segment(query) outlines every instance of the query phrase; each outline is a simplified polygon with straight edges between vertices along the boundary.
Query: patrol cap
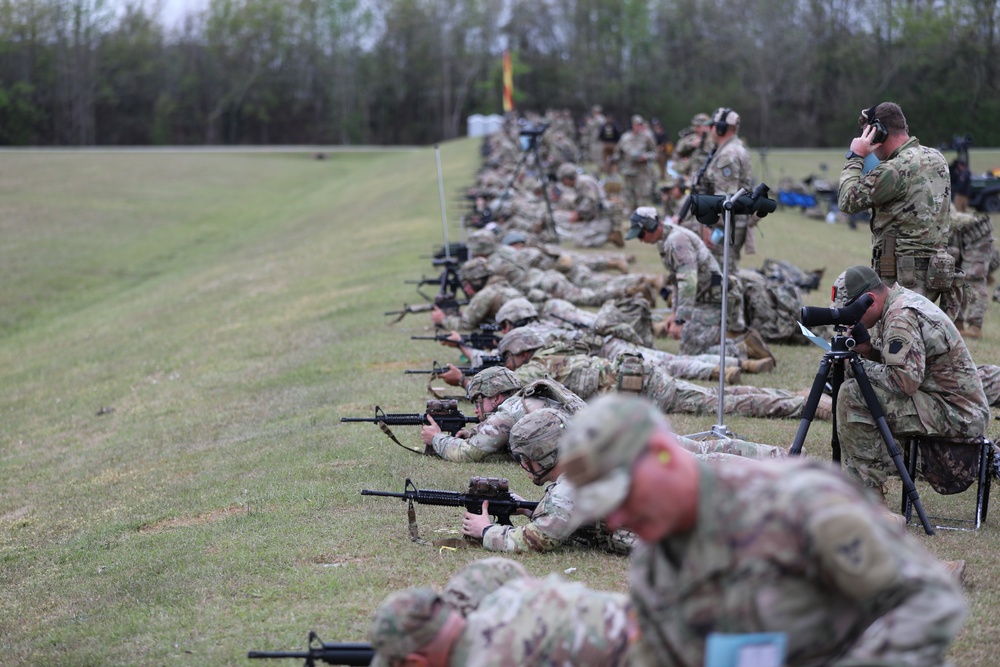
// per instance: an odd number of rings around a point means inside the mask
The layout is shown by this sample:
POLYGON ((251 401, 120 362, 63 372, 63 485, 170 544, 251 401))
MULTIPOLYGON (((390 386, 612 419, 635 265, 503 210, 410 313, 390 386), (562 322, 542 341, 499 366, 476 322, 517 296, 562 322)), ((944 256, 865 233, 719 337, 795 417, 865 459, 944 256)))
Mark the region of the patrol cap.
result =
POLYGON ((692 127, 708 125, 712 124, 710 117, 707 113, 698 113, 691 118, 690 124, 692 127))
POLYGON ((631 117, 631 122, 633 125, 638 124, 645 124, 645 120, 644 119, 641 115, 637 114, 636 114, 631 117))
POLYGON ((575 164, 567 162, 560 165, 557 170, 557 177, 559 180, 568 179, 574 179, 578 174, 578 168, 575 164))
POLYGON ((468 564, 449 579, 441 593, 441 597, 443 601, 464 616, 477 609, 481 601, 487 596, 510 581, 530 576, 526 569, 519 562, 500 557, 491 557, 478 560, 468 564))
POLYGON ((375 613, 370 630, 370 642, 377 653, 370 665, 386 666, 430 644, 445 624, 451 612, 451 607, 447 606, 433 589, 417 587, 395 592, 386 598, 375 613))
POLYGON ((653 231, 659 223, 659 218, 655 207, 638 207, 630 218, 631 226, 625 236, 626 240, 637 238, 643 231, 653 231))
POLYGON ((495 251, 497 244, 497 240, 496 236, 492 231, 484 230, 469 233, 466 243, 467 248, 470 254, 476 256, 487 256, 491 254, 495 251))
POLYGON ((881 279, 873 269, 867 266, 862 265, 859 265, 848 268, 844 273, 844 305, 849 306, 859 297, 863 294, 875 288, 882 283, 881 279))
POLYGON ((669 429, 669 422, 654 404, 639 396, 623 394, 606 394, 573 416, 560 443, 560 459, 566 479, 575 487, 574 524, 580 525, 603 518, 619 507, 625 501, 630 488, 633 462, 645 450, 654 431, 659 428, 669 429))
POLYGON ((501 241, 503 245, 512 245, 518 243, 527 243, 527 236, 523 232, 517 231, 511 231, 504 236, 501 241))

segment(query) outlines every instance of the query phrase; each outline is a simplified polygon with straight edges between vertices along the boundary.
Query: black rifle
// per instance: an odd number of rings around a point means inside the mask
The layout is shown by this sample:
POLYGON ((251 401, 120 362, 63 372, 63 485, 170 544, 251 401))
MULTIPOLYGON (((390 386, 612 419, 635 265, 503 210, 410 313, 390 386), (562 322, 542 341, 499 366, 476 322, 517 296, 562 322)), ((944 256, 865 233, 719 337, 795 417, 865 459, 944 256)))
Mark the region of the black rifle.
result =
MULTIPOLYGON (((488 355, 481 357, 483 363, 478 366, 457 366, 456 368, 461 371, 464 376, 473 376, 487 368, 504 365, 503 357, 496 355, 488 355)), ((408 369, 404 370, 404 374, 430 374, 435 376, 439 376, 446 372, 447 368, 440 365, 434 360, 431 369, 408 369)))
POLYGON ((695 176, 690 185, 687 197, 677 218, 678 223, 682 222, 687 216, 693 203, 692 194, 715 155, 717 148, 714 148, 707 157, 705 162, 695 176))
POLYGON ((509 491, 509 480, 502 478, 480 477, 471 477, 468 492, 462 493, 431 489, 417 489, 408 477, 404 484, 404 492, 400 493, 377 491, 363 489, 360 494, 365 495, 399 498, 410 502, 411 510, 413 503, 464 508, 471 513, 481 514, 483 501, 489 501, 489 511, 501 525, 511 525, 510 516, 521 509, 535 510, 538 502, 515 499, 509 491))
POLYGON ((409 314, 425 312, 431 312, 435 306, 448 313, 454 314, 458 312, 460 306, 464 305, 468 302, 459 302, 453 297, 437 295, 432 303, 419 304, 412 306, 404 304, 404 307, 400 310, 384 312, 384 316, 395 315, 398 317, 388 324, 394 324, 402 319, 405 315, 409 314))
POLYGON ((410 280, 404 281, 404 284, 410 284, 417 285, 416 292, 429 302, 435 299, 421 291, 420 287, 427 285, 439 285, 439 295, 445 295, 446 298, 454 299, 456 295, 462 291, 462 285, 457 272, 453 267, 447 266, 439 276, 430 278, 423 277, 419 280, 410 280))
MULTIPOLYGON (((461 339, 456 344, 480 350, 488 350, 497 349, 501 338, 490 332, 472 332, 474 333, 461 335, 461 339)), ((448 334, 437 334, 429 336, 411 336, 411 340, 425 340, 446 341, 450 342, 448 334)))
POLYGON ((428 400, 426 413, 384 413, 380 407, 376 405, 374 418, 357 418, 341 417, 340 422, 363 422, 376 423, 387 436, 394 442, 405 449, 418 453, 433 454, 429 447, 421 449, 406 446, 399 442, 391 431, 389 426, 416 426, 429 425, 428 415, 433 418, 443 432, 447 432, 454 436, 468 424, 478 423, 478 417, 463 415, 458 409, 456 400, 452 399, 444 400, 428 400))
POLYGON ((566 318, 552 312, 551 316, 556 319, 571 325, 576 328, 586 330, 590 330, 594 327, 592 325, 566 318))
POLYGON ((317 661, 324 662, 331 665, 356 666, 369 666, 374 657, 375 650, 370 643, 324 643, 314 631, 310 631, 308 637, 308 651, 296 652, 251 651, 246 655, 250 659, 284 659, 291 658, 304 660, 303 667, 315 667, 317 661))

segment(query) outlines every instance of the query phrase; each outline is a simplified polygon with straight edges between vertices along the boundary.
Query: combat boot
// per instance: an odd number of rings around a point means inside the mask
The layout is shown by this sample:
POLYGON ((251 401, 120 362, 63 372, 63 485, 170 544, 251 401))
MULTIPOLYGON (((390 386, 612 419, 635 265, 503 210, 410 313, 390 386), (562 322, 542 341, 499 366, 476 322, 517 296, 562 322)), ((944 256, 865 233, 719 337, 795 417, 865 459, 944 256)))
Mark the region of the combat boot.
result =
POLYGON ((621 248, 625 246, 624 238, 620 230, 614 228, 608 235, 607 240, 615 246, 621 248))
POLYGON ((748 357, 751 359, 771 359, 776 365, 776 361, 770 349, 760 334, 754 328, 750 328, 746 331, 743 342, 746 346, 748 357))
POLYGON ((567 274, 573 269, 574 262, 571 256, 564 254, 560 254, 555 264, 555 268, 562 273, 567 274))
MULTIPOLYGON (((738 384, 741 378, 741 368, 737 366, 726 366, 724 369, 725 383, 728 385, 733 385, 738 384)), ((719 379, 719 368, 716 367, 711 370, 710 381, 716 381, 719 379)))
POLYGON ((765 359, 744 359, 740 361, 740 366, 741 370, 750 373, 767 373, 773 371, 775 364, 773 358, 769 358, 765 359))
POLYGON ((962 333, 964 338, 976 339, 980 339, 983 337, 982 332, 980 326, 972 325, 967 325, 962 333))
POLYGON ((617 257, 612 259, 607 262, 608 266, 611 268, 619 270, 623 274, 629 274, 629 267, 627 259, 624 257, 617 257))
MULTIPOLYGON (((831 396, 822 394, 815 409, 814 418, 826 421, 832 420, 833 401, 831 396)), ((808 399, 811 392, 809 388, 795 393, 795 395, 808 399)))

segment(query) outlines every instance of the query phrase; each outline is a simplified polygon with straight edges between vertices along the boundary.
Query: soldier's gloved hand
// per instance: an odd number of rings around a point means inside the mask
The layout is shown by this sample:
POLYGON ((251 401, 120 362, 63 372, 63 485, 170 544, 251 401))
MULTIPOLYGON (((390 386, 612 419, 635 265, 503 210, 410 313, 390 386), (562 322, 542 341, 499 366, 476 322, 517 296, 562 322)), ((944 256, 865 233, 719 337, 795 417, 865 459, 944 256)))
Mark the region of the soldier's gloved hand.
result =
POLYGON ((855 347, 868 343, 872 340, 869 332, 862 322, 857 322, 851 329, 851 336, 855 341, 855 347))

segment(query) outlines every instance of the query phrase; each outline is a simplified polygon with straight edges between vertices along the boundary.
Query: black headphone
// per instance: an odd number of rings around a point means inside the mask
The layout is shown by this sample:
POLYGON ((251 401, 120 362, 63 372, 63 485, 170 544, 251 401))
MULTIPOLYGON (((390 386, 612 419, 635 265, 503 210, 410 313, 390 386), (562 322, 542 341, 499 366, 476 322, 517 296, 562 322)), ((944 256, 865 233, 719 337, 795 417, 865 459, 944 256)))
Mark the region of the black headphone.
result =
POLYGON ((868 124, 875 127, 875 132, 871 139, 872 143, 876 144, 884 142, 888 136, 887 130, 883 123, 875 117, 875 111, 879 104, 877 103, 868 109, 864 114, 868 122, 868 124))
POLYGON ((729 126, 727 119, 732 110, 731 108, 723 108, 716 115, 714 122, 716 134, 721 137, 725 135, 728 130, 729 126))

